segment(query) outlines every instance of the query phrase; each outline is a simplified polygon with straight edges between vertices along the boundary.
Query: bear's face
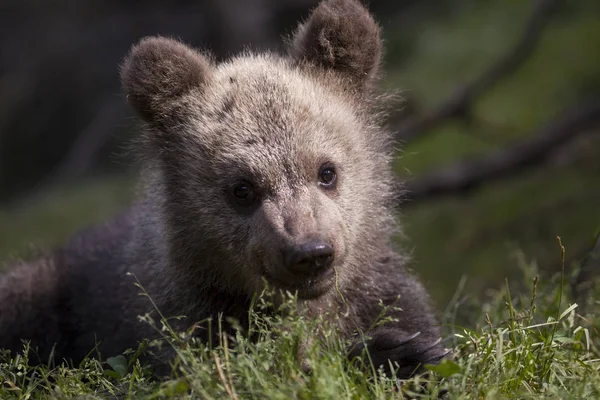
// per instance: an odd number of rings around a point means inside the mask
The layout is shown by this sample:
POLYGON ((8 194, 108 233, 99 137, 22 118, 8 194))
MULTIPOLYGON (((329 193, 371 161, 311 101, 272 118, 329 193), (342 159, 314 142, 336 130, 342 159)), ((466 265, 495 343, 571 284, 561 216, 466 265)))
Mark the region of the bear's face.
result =
POLYGON ((368 225, 378 223, 378 209, 388 191, 390 179, 387 154, 382 154, 380 132, 369 120, 365 112, 365 97, 379 61, 379 41, 378 30, 364 9, 353 0, 323 2, 296 34, 291 57, 245 55, 215 66, 199 53, 176 41, 162 38, 146 39, 134 48, 123 69, 123 80, 130 102, 148 124, 146 140, 150 155, 159 165, 167 192, 166 205, 171 231, 169 239, 192 269, 195 263, 210 263, 215 267, 211 272, 216 278, 250 294, 262 289, 265 278, 271 286, 298 292, 300 298, 315 298, 330 290, 336 280, 343 281, 359 261, 352 249, 369 245, 363 238, 368 225), (354 28, 339 23, 340 13, 356 17, 354 28), (360 38, 349 34, 348 29, 374 33, 375 37, 360 38))
POLYGON ((357 197, 355 191, 366 191, 364 187, 379 179, 372 163, 377 159, 368 141, 372 128, 362 120, 349 100, 281 60, 259 57, 237 59, 216 68, 203 96, 189 95, 187 110, 193 110, 189 119, 174 132, 177 159, 172 176, 177 185, 184 189, 182 195, 205 235, 216 239, 217 246, 228 245, 221 253, 235 265, 243 265, 236 272, 246 274, 245 280, 254 291, 261 287, 261 276, 279 287, 299 291, 300 297, 318 296, 334 282, 334 272, 343 273, 340 268, 346 259, 349 248, 356 246, 354 230, 363 223, 365 205, 357 197))

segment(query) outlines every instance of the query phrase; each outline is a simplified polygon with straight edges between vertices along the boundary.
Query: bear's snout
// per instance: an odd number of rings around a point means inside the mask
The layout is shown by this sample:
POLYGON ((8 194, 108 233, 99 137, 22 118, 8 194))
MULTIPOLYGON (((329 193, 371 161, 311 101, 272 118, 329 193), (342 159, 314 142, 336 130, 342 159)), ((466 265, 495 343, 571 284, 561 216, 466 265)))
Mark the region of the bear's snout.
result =
POLYGON ((287 246, 284 250, 283 258, 285 265, 292 273, 300 275, 309 275, 311 276, 320 275, 330 269, 334 259, 334 250, 332 246, 322 240, 311 240, 302 244, 298 244, 287 246))

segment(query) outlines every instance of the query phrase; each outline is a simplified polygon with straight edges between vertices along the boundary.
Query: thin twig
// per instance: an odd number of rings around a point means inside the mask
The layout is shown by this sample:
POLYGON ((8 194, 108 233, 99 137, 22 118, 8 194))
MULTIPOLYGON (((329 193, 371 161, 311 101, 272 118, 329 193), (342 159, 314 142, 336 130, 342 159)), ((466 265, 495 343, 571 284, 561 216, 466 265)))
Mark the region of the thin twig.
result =
POLYGON ((231 388, 228 383, 218 356, 214 353, 214 359, 219 377, 224 387, 230 398, 236 400, 238 399, 236 394, 231 388))

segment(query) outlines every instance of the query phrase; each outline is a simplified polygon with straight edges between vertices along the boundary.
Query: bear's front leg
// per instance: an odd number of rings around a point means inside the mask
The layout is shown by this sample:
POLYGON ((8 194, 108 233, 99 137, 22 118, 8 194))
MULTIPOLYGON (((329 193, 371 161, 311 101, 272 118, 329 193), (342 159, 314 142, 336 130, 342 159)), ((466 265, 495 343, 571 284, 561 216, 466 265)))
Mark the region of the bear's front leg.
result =
POLYGON ((349 348, 349 359, 354 361, 366 351, 362 360, 369 369, 372 365, 377 369, 382 367, 387 376, 392 376, 392 367, 397 378, 406 379, 417 373, 424 371, 424 365, 438 363, 448 352, 441 346, 441 338, 436 338, 418 332, 414 333, 408 333, 398 328, 385 326, 374 329, 354 341, 349 348))

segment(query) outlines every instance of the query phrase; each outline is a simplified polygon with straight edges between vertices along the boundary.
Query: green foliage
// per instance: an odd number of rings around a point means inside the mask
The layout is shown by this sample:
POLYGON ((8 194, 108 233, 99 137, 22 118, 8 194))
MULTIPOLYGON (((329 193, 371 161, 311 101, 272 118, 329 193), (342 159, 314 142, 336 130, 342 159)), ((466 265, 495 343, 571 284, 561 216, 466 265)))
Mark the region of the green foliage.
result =
MULTIPOLYGON (((232 337, 222 335, 219 343, 207 344, 198 341, 191 334, 199 324, 182 333, 174 331, 160 313, 140 317, 162 333, 162 339, 141 346, 141 350, 110 358, 104 363, 88 358, 78 366, 30 366, 27 356, 29 349, 25 344, 23 355, 0 354, 0 399, 61 399, 76 396, 93 399, 116 398, 170 399, 174 398, 239 399, 350 399, 437 398, 442 395, 455 399, 566 398, 597 398, 600 394, 600 358, 598 330, 600 319, 595 302, 595 314, 578 314, 579 306, 568 302, 570 295, 564 286, 565 276, 559 276, 543 284, 538 281, 535 265, 527 265, 523 270, 530 289, 530 295, 513 295, 507 287, 492 292, 487 302, 478 305, 473 329, 449 326, 452 353, 447 361, 435 366, 427 366, 431 373, 403 381, 375 375, 372 370, 361 368, 359 363, 349 363, 345 358, 346 341, 340 340, 334 325, 329 322, 331 316, 323 315, 310 319, 303 316, 294 297, 290 296, 276 303, 267 295, 260 296, 251 309, 249 326, 232 337), (140 364, 139 352, 152 351, 157 346, 171 346, 175 353, 171 377, 163 381, 155 381, 147 367, 140 364), (279 303, 276 317, 263 312, 279 303)), ((446 317, 450 321, 454 313, 450 311, 446 317)))

